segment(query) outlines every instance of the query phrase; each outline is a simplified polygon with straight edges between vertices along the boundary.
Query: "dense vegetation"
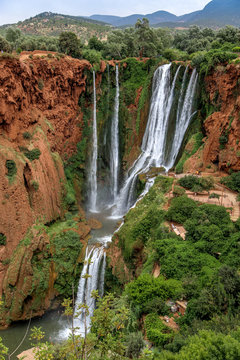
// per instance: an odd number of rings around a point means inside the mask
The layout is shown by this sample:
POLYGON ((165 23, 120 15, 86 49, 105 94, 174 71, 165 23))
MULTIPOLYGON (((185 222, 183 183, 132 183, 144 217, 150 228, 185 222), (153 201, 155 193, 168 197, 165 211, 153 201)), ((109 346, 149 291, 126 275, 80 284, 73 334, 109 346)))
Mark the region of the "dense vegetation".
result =
POLYGON ((57 51, 65 53, 74 57, 84 57, 93 63, 97 63, 102 59, 123 59, 127 57, 163 57, 170 61, 176 60, 191 61, 193 66, 202 72, 206 73, 216 65, 222 63, 226 63, 237 58, 240 48, 240 30, 231 26, 226 27, 216 31, 209 28, 201 29, 197 26, 192 26, 187 30, 177 30, 158 28, 150 28, 147 18, 137 21, 134 27, 109 31, 107 40, 101 40, 96 34, 88 39, 88 45, 84 44, 85 39, 77 37, 76 33, 69 31, 60 33, 59 37, 38 35, 33 36, 25 35, 17 28, 7 28, 4 37, 0 37, 0 48, 4 51, 8 52, 12 49, 18 52, 25 50, 37 50, 57 51))

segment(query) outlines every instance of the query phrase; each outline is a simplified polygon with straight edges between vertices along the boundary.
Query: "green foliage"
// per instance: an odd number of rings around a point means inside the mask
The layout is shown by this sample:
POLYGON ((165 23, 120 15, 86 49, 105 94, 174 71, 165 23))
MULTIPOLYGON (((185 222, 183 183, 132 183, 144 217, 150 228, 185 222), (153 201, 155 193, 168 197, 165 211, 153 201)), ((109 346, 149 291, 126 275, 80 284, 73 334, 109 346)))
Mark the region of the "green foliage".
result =
POLYGON ((100 359, 110 359, 107 355, 109 350, 111 350, 112 355, 110 358, 115 359, 124 355, 125 351, 125 347, 123 343, 124 337, 124 329, 126 325, 129 313, 129 310, 125 306, 118 303, 114 298, 113 294, 109 294, 102 298, 98 298, 97 307, 91 320, 92 327, 91 328, 91 332, 96 335, 98 341, 96 347, 100 354, 100 359))
POLYGON ((76 34, 72 32, 62 32, 59 36, 59 48, 61 52, 76 58, 81 58, 81 44, 79 39, 78 39, 76 34))
POLYGON ((101 52, 94 49, 84 49, 82 53, 83 58, 87 60, 92 64, 100 64, 100 63, 102 56, 101 52))
POLYGON ((157 297, 162 300, 166 300, 169 298, 176 298, 181 295, 182 289, 181 285, 178 281, 171 279, 167 280, 162 277, 154 278, 148 274, 143 274, 133 281, 127 284, 125 288, 125 291, 131 301, 136 305, 140 306, 142 308, 151 300, 157 297))
POLYGON ((77 261, 82 248, 82 244, 79 236, 75 231, 71 230, 66 232, 64 231, 58 234, 53 238, 54 252, 53 259, 56 265, 56 271, 58 272, 58 276, 55 283, 55 287, 60 295, 71 296, 72 292, 72 285, 74 282, 73 277, 75 273, 77 261))
POLYGON ((30 184, 34 189, 36 192, 39 188, 39 184, 36 180, 32 180, 31 179, 30 184))
POLYGON ((6 358, 7 355, 8 357, 8 348, 5 346, 4 345, 2 342, 2 338, 0 336, 0 360, 5 360, 6 358))
POLYGON ((145 323, 144 323, 148 340, 150 340, 155 345, 159 347, 162 347, 172 339, 173 335, 173 331, 163 323, 161 319, 156 316, 156 314, 150 314, 146 316, 145 323))
POLYGON ((209 199, 219 199, 220 197, 220 195, 215 193, 212 193, 209 195, 209 199))
POLYGON ((13 178, 16 173, 17 173, 17 169, 16 164, 14 160, 6 160, 5 167, 6 165, 7 171, 8 169, 7 175, 9 178, 13 178))
POLYGON ((95 36, 94 36, 90 38, 88 43, 88 47, 92 50, 97 50, 95 51, 99 52, 104 49, 104 44, 95 36))
POLYGON ((229 188, 234 191, 240 192, 240 172, 235 172, 228 176, 224 177, 221 178, 221 183, 228 187, 229 188))
POLYGON ((31 161, 38 160, 41 154, 41 152, 38 148, 34 148, 36 149, 30 150, 26 149, 24 152, 24 155, 31 161))
POLYGON ((227 335, 208 330, 201 330, 198 334, 191 336, 187 339, 187 344, 183 346, 179 353, 175 354, 168 352, 162 352, 160 356, 157 357, 158 360, 190 360, 194 359, 199 360, 234 360, 240 358, 240 352, 239 329, 236 336, 234 332, 230 335, 227 335))
POLYGON ((38 82, 38 88, 41 90, 43 90, 44 86, 44 82, 43 79, 39 79, 38 82))
POLYGON ((194 200, 191 199, 186 196, 183 196, 172 199, 171 206, 166 215, 166 217, 169 221, 173 221, 181 224, 185 222, 191 215, 194 210, 197 206, 194 200))
POLYGON ((6 245, 6 236, 2 233, 0 233, 0 245, 6 245))
POLYGON ((138 333, 131 333, 127 336, 126 345, 126 356, 129 358, 139 358, 140 355, 144 346, 144 342, 143 337, 141 332, 136 332, 138 333))
POLYGON ((173 189, 173 193, 174 197, 184 196, 183 195, 185 194, 185 190, 183 188, 176 185, 175 185, 173 189))
POLYGON ((0 52, 1 50, 5 52, 10 53, 12 49, 11 46, 11 44, 1 36, 0 37, 0 52))
POLYGON ((199 177, 192 175, 187 175, 179 179, 178 183, 183 187, 194 192, 200 192, 205 190, 208 191, 214 186, 214 179, 211 177, 199 177))
POLYGON ((31 139, 32 137, 32 135, 28 132, 24 132, 23 134, 23 138, 26 139, 31 139))
POLYGON ((163 52, 163 57, 170 61, 176 61, 176 60, 180 61, 184 61, 188 60, 188 54, 185 52, 181 51, 177 49, 165 49, 163 52))
POLYGON ((144 198, 142 201, 137 204, 135 208, 130 211, 126 216, 125 223, 118 232, 119 242, 123 252, 124 260, 129 263, 129 265, 134 267, 134 253, 141 250, 150 238, 155 229, 163 222, 165 214, 162 209, 164 202, 163 197, 163 193, 167 192, 170 188, 173 180, 167 177, 159 176, 155 181, 155 185, 144 198))

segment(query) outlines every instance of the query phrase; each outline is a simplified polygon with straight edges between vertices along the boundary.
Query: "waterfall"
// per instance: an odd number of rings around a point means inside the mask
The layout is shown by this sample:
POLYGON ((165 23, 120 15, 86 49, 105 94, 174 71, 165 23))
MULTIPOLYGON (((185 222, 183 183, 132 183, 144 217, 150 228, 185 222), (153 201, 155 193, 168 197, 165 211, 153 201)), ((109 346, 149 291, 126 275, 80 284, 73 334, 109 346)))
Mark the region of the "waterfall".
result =
POLYGON ((117 199, 114 215, 121 216, 132 206, 135 200, 135 193, 137 178, 139 174, 148 172, 151 167, 164 167, 167 171, 173 166, 182 143, 186 131, 191 119, 193 103, 198 77, 196 70, 193 71, 186 93, 184 98, 184 88, 187 74, 187 70, 185 71, 178 103, 178 110, 176 116, 174 133, 170 151, 172 158, 170 162, 167 160, 166 147, 168 141, 167 136, 169 129, 169 119, 173 107, 175 92, 176 82, 179 75, 180 67, 178 67, 171 85, 171 64, 167 64, 159 67, 155 72, 153 79, 151 103, 148 120, 141 147, 142 152, 130 169, 124 184, 117 199))
MULTIPOLYGON (((184 87, 185 73, 184 76, 182 89, 179 100, 179 104, 177 114, 177 118, 175 131, 170 154, 169 157, 169 161, 165 165, 167 170, 173 167, 174 165, 182 144, 184 136, 193 115, 193 103, 197 85, 198 75, 196 69, 194 69, 191 76, 186 92, 184 99, 183 95, 184 87)), ((186 71, 189 69, 187 67, 186 71)))
MULTIPOLYGON (((114 111, 111 128, 111 163, 110 167, 111 175, 111 190, 115 203, 114 215, 120 216, 124 215, 135 202, 135 193, 137 178, 139 174, 148 172, 151 167, 163 167, 168 171, 174 164, 193 114, 193 105, 198 77, 196 70, 193 70, 188 85, 187 80, 189 70, 187 66, 183 77, 178 100, 176 100, 176 84, 179 77, 181 66, 179 66, 171 82, 171 64, 167 64, 159 67, 155 72, 153 79, 151 103, 147 124, 142 143, 141 153, 130 169, 120 192, 118 188, 119 166, 119 133, 118 135, 119 91, 118 68, 116 65, 116 91, 114 111), (170 122, 174 114, 174 130, 170 129, 170 122), (168 135, 170 133, 171 142, 170 151, 166 151, 169 144, 168 135), (175 111, 174 105, 178 105, 175 111)), ((111 241, 111 236, 105 236, 96 238, 98 245, 92 245, 87 247, 84 264, 79 284, 75 307, 75 314, 77 313, 79 305, 86 304, 89 310, 89 315, 83 312, 81 316, 74 321, 74 325, 79 328, 79 332, 83 335, 90 330, 91 320, 95 307, 95 300, 91 296, 92 290, 98 290, 100 296, 103 296, 104 290, 104 280, 106 261, 105 249, 107 242, 111 241)), ((93 136, 93 151, 91 165, 90 179, 91 199, 90 203, 91 209, 96 209, 97 195, 97 139, 96 106, 95 72, 94 74, 94 113, 93 136)), ((142 197, 146 194, 154 183, 154 179, 148 179, 142 197)))
POLYGON ((110 175, 111 193, 113 201, 114 203, 116 200, 118 192, 119 172, 119 80, 118 65, 116 65, 116 93, 115 98, 114 113, 111 126, 111 141, 110 164, 110 175))
POLYGON ((104 290, 104 281, 106 262, 105 246, 104 241, 109 241, 109 237, 103 239, 103 243, 98 247, 92 246, 88 246, 86 250, 84 265, 79 283, 77 295, 75 305, 74 313, 77 314, 79 310, 79 305, 85 304, 88 306, 89 314, 87 315, 84 310, 80 310, 82 311, 81 315, 74 319, 74 327, 78 328, 78 332, 82 335, 86 334, 85 333, 85 325, 86 327, 86 332, 89 332, 91 319, 93 315, 96 303, 95 299, 91 297, 92 291, 98 290, 100 296, 103 296, 104 290))
POLYGON ((95 71, 93 71, 93 133, 92 142, 93 140, 92 149, 92 156, 90 165, 89 178, 89 185, 90 189, 89 204, 90 209, 93 213, 97 211, 97 165, 98 149, 97 128, 96 107, 96 92, 95 75, 95 71))

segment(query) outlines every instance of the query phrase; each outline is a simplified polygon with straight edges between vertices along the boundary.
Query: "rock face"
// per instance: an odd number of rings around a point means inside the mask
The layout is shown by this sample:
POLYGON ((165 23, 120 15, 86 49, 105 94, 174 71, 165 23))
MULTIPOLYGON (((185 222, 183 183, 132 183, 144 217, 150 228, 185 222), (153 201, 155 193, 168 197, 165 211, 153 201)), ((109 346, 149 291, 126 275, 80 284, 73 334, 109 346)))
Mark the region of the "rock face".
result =
MULTIPOLYGON (((29 286, 28 276, 31 271, 31 266, 23 271, 20 265, 19 269, 16 261, 14 271, 11 270, 14 265, 9 261, 13 258, 13 254, 19 243, 26 235, 27 231, 36 223, 50 223, 62 217, 64 211, 63 202, 63 196, 65 189, 65 177, 61 158, 67 158, 75 151, 76 145, 81 139, 82 114, 78 104, 79 97, 86 90, 86 71, 92 67, 89 62, 66 57, 61 59, 44 57, 46 59, 20 57, 20 59, 8 58, 0 58, 0 210, 1 214, 0 223, 0 234, 3 240, 0 246, 0 293, 7 299, 9 286, 29 286), (9 282, 9 272, 16 277, 9 282)), ((43 235, 40 240, 36 237, 32 251, 44 251, 47 240, 43 235)), ((14 320, 24 318, 22 309, 19 314, 15 311, 14 320)), ((31 255, 25 265, 31 263, 31 255)), ((83 231, 87 236, 89 229, 83 231)), ((22 299, 18 298, 20 304, 22 299)))
POLYGON ((193 157, 186 161, 184 168, 185 171, 190 170, 199 170, 199 169, 211 171, 211 169, 228 171, 230 168, 235 171, 239 171, 240 169, 240 87, 239 79, 240 73, 240 65, 231 64, 226 66, 220 66, 216 67, 212 74, 205 78, 206 95, 208 99, 205 99, 206 112, 209 114, 203 124, 204 131, 206 135, 204 142, 204 148, 199 150, 193 157))

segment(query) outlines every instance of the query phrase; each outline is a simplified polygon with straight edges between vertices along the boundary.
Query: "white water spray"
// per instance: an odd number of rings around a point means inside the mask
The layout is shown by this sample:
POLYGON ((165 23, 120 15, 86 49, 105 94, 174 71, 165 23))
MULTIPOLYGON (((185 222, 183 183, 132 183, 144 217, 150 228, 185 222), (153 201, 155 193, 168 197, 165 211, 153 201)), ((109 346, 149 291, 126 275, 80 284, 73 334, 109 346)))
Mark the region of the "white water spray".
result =
POLYGON ((97 128, 96 106, 96 92, 95 75, 95 71, 93 71, 93 134, 92 138, 93 142, 92 149, 92 156, 90 165, 89 178, 89 184, 90 190, 89 203, 90 211, 95 212, 97 211, 97 167, 98 149, 97 128))
POLYGON ((111 177, 110 175, 111 193, 113 202, 115 202, 117 197, 118 192, 119 174, 119 78, 118 65, 116 65, 116 93, 115 98, 114 113, 111 126, 111 141, 110 164, 110 171, 111 177))

